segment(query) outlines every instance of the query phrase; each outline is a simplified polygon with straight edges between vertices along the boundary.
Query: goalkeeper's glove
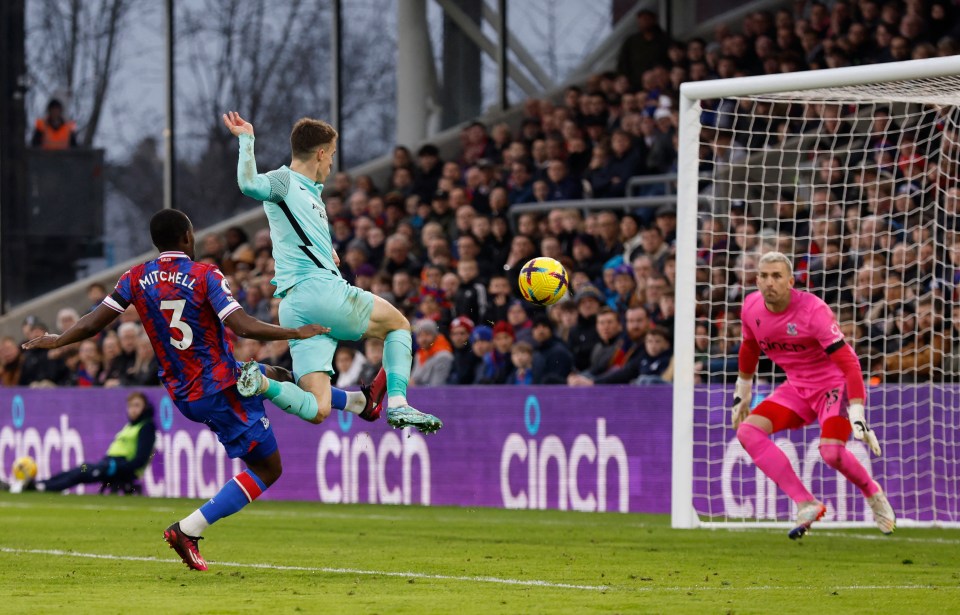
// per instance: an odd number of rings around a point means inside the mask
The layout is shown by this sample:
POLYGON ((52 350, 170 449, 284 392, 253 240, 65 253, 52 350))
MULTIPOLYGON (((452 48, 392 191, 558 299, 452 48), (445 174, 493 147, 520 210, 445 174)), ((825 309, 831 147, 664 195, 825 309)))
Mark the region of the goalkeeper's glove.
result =
POLYGON ((865 442, 876 457, 881 455, 881 449, 877 438, 875 434, 868 426, 865 419, 865 410, 863 404, 859 403, 854 403, 849 406, 848 411, 849 419, 852 426, 854 437, 858 440, 865 442))
POLYGON ((750 407, 752 399, 752 379, 743 379, 738 377, 735 387, 735 395, 731 412, 731 417, 734 429, 738 428, 741 423, 746 419, 750 412, 750 407))

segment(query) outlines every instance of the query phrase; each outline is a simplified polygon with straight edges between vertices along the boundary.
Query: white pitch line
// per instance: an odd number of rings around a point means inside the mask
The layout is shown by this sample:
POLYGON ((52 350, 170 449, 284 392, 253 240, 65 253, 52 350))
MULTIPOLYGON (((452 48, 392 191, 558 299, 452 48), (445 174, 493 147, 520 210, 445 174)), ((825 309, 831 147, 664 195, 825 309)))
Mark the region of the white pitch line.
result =
MULTIPOLYGON (((363 519, 377 521, 402 522, 412 518, 401 514, 372 513, 363 511, 335 512, 328 510, 266 510, 253 508, 244 510, 244 515, 257 516, 351 520, 363 519)), ((0 508, 30 509, 35 508, 48 508, 102 511, 106 509, 124 511, 145 511, 163 513, 173 513, 183 508, 153 506, 143 507, 111 503, 102 505, 96 504, 78 504, 72 500, 59 503, 47 502, 37 503, 0 501, 0 508)), ((960 539, 908 537, 899 532, 891 536, 887 535, 812 529, 808 537, 819 536, 874 541, 893 541, 905 543, 960 545, 960 539)), ((538 520, 534 518, 514 517, 509 522, 516 525, 531 524, 546 526, 579 527, 584 523, 559 519, 538 520)), ((707 528, 714 532, 781 534, 783 528, 753 527, 707 528)), ((628 520, 628 516, 624 515, 618 527, 634 529, 656 527, 647 523, 628 520)), ((463 518, 438 513, 430 520, 438 522, 459 521, 463 518)), ((502 524, 504 520, 497 518, 472 519, 473 524, 502 524)), ((937 528, 904 528, 908 529, 941 529, 937 528)), ((65 500, 71 496, 64 496, 65 500)), ((870 529, 865 527, 856 529, 870 529)))
POLYGON ((702 585, 689 587, 636 588, 636 591, 707 591, 711 592, 722 591, 787 591, 794 590, 809 591, 813 590, 856 591, 903 590, 929 590, 933 589, 944 590, 956 590, 960 588, 947 586, 923 585, 878 585, 874 586, 864 585, 838 586, 750 586, 743 587, 725 586, 708 586, 702 585))
MULTIPOLYGON (((0 502, 0 508, 21 508, 25 509, 38 508, 48 508, 78 510, 98 510, 142 511, 171 513, 177 510, 171 506, 128 506, 124 504, 120 504, 108 503, 105 498, 103 504, 77 504, 74 502, 90 501, 73 499, 62 504, 55 504, 51 502, 0 502)), ((70 499, 71 495, 65 495, 63 499, 70 499)))
MULTIPOLYGON (((347 512, 339 513, 327 511, 281 511, 258 509, 245 509, 243 514, 277 517, 312 518, 324 518, 354 520, 359 518, 373 520, 402 522, 412 520, 411 516, 399 515, 389 515, 378 513, 354 512, 347 512)), ((587 524, 585 516, 579 521, 566 521, 555 519, 540 520, 536 519, 511 518, 509 523, 516 525, 533 524, 539 526, 582 527, 587 524)), ((438 514, 430 518, 437 523, 462 521, 462 517, 438 514)), ((482 524, 499 525, 504 523, 503 519, 495 518, 483 518, 479 519, 470 519, 472 524, 482 524)), ((626 521, 617 525, 620 528, 645 528, 650 527, 647 523, 626 521)))
MULTIPOLYGON (((899 585, 858 585, 817 587, 809 586, 775 586, 771 585, 738 587, 728 585, 714 586, 704 585, 656 587, 618 587, 557 583, 539 580, 527 580, 480 576, 435 575, 412 572, 396 572, 324 567, 291 566, 260 563, 246 563, 210 561, 214 565, 227 567, 289 571, 318 572, 333 574, 344 574, 474 582, 556 589, 575 589, 589 591, 604 592, 617 590, 642 593, 673 592, 760 591, 830 590, 839 591, 881 591, 904 590, 960 590, 960 588, 948 586, 903 584, 899 585)), ((19 549, 0 546, 0 553, 44 555, 123 561, 150 562, 183 565, 179 560, 163 559, 151 556, 126 556, 40 549, 19 549)))
POLYGON ((960 544, 960 540, 956 539, 934 538, 919 538, 899 536, 896 532, 892 535, 872 534, 852 534, 836 532, 811 530, 810 535, 855 539, 859 540, 880 541, 918 543, 937 544, 956 545, 960 544))
MULTIPOLYGON (((244 515, 299 518, 322 518, 352 520, 363 519, 378 521, 392 521, 399 522, 411 520, 410 516, 399 514, 370 513, 361 511, 337 512, 318 510, 311 511, 303 510, 267 510, 254 508, 244 510, 244 515)), ((0 508, 16 508, 20 509, 45 508, 91 510, 100 511, 106 509, 124 511, 144 511, 168 513, 176 512, 178 508, 153 506, 149 507, 131 506, 113 503, 100 505, 88 504, 75 504, 76 500, 65 494, 63 503, 55 503, 47 501, 36 503, 0 501, 0 508)), ((516 517, 510 520, 510 524, 534 524, 538 526, 580 527, 586 524, 586 516, 580 520, 544 519, 516 517)), ((618 528, 646 528, 651 526, 647 523, 630 521, 624 514, 618 528)), ((497 518, 481 519, 471 519, 471 523, 497 525, 502 524, 504 520, 497 518)), ((462 520, 462 518, 439 513, 430 519, 437 522, 462 520)), ((318 503, 325 506, 339 506, 318 503)))
MULTIPOLYGON (((898 533, 891 535, 886 535, 875 533, 865 533, 843 532, 832 530, 821 530, 813 529, 806 535, 813 538, 821 537, 841 538, 872 541, 881 541, 901 543, 960 545, 960 539, 936 538, 908 537, 898 533)), ((748 533, 759 532, 769 534, 780 534, 782 530, 767 528, 730 528, 725 531, 748 533)), ((724 531, 719 528, 710 531, 724 531)))
MULTIPOLYGON (((554 589, 573 589, 602 592, 610 590, 610 587, 601 585, 584 585, 560 583, 538 580, 527 580, 482 576, 462 576, 431 574, 412 572, 397 572, 325 567, 292 566, 261 563, 247 563, 216 561, 207 562, 216 566, 287 571, 319 572, 334 574, 342 574, 459 581, 538 587, 554 589)), ((179 560, 165 559, 149 556, 128 556, 77 552, 49 549, 19 549, 7 547, 0 547, 1 553, 43 555, 124 561, 170 563, 183 564, 179 560)))

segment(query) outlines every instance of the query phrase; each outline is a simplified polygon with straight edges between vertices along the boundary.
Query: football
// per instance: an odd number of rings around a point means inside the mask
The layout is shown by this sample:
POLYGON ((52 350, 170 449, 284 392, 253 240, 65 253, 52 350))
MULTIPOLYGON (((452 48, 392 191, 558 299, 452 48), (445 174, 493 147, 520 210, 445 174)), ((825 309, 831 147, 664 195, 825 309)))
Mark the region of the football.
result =
POLYGON ((562 265, 557 260, 546 257, 538 257, 529 261, 521 268, 519 276, 519 288, 524 299, 534 304, 543 306, 552 305, 565 296, 569 285, 567 273, 562 265))
POLYGON ((31 480, 35 478, 37 474, 37 465, 35 459, 29 456, 22 456, 15 460, 12 467, 12 476, 15 480, 23 482, 31 480))

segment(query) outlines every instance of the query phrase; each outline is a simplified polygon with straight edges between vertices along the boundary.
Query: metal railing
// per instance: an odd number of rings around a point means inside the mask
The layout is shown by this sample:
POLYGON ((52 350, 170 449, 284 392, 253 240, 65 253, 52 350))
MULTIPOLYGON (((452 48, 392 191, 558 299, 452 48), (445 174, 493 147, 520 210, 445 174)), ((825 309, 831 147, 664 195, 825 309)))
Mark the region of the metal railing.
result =
POLYGON ((647 186, 662 186, 664 195, 676 195, 677 187, 677 173, 671 173, 669 174, 647 175, 633 176, 628 180, 626 188, 626 193, 628 197, 642 196, 643 188, 647 186))
POLYGON ((508 218, 511 228, 515 233, 519 216, 525 213, 537 213, 548 212, 555 209, 579 209, 584 216, 589 212, 607 210, 627 212, 634 212, 641 210, 655 209, 663 205, 671 205, 675 207, 677 203, 676 188, 676 174, 660 174, 662 175, 636 176, 629 179, 627 185, 627 198, 608 198, 553 201, 518 204, 511 206, 508 210, 508 218), (643 186, 664 186, 665 194, 649 196, 635 196, 643 186))
POLYGON ((655 209, 662 205, 671 205, 676 206, 677 200, 676 195, 665 195, 661 196, 600 199, 587 199, 543 202, 519 204, 511 206, 508 211, 508 216, 511 227, 515 232, 517 218, 522 214, 531 212, 536 213, 546 212, 556 209, 579 209, 584 216, 589 212, 606 210, 628 212, 635 212, 639 210, 655 209))

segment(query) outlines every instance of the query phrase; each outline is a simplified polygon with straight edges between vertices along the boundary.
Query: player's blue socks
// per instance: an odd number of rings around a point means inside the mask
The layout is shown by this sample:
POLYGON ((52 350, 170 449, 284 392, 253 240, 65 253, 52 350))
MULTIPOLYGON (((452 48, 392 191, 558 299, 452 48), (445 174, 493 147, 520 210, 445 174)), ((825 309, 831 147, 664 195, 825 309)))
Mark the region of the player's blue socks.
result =
POLYGON ((406 405, 406 394, 412 362, 412 339, 410 331, 405 329, 400 329, 389 332, 385 337, 383 357, 383 363, 387 381, 388 407, 395 407, 399 405, 406 405))
MULTIPOLYGON (((268 378, 268 389, 262 394, 284 411, 309 421, 316 417, 319 409, 315 396, 290 382, 279 382, 268 378)), ((349 392, 331 386, 331 408, 337 410, 345 410, 357 414, 361 413, 365 406, 365 398, 361 392, 349 392)))
POLYGON ((347 392, 343 390, 333 387, 331 387, 331 408, 341 410, 347 406, 347 392))
POLYGON ((225 517, 236 513, 263 493, 268 488, 257 475, 248 469, 237 475, 225 484, 217 494, 197 510, 180 522, 180 528, 188 536, 200 536, 208 526, 225 517))

